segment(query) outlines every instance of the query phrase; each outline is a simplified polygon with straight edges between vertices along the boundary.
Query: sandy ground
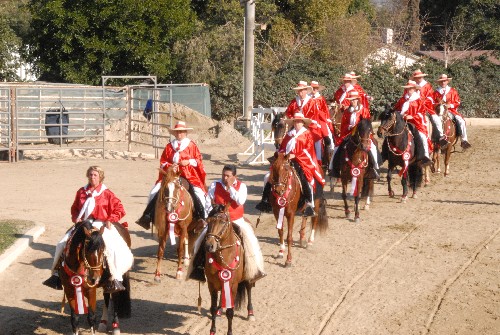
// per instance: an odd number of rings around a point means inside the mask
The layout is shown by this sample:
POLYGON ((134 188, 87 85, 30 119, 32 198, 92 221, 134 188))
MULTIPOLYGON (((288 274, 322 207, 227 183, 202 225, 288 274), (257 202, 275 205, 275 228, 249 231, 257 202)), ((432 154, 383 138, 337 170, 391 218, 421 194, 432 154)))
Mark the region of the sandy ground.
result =
MULTIPOLYGON (((500 126, 476 120, 468 128, 472 150, 452 156, 451 176, 433 175, 431 185, 421 189, 419 197, 402 204, 395 198, 388 198, 386 180, 376 183, 376 196, 370 210, 361 212, 362 222, 357 224, 344 218, 343 207, 338 193, 328 194, 329 229, 309 249, 293 249, 293 268, 284 268, 284 261, 276 258, 278 250, 274 217, 264 213, 256 232, 263 250, 268 276, 259 282, 254 290, 254 305, 257 322, 245 321, 246 311, 236 312, 234 324, 236 334, 500 334, 500 329, 500 152, 498 144, 500 126)), ((175 280, 176 254, 172 245, 166 248, 161 284, 153 283, 157 244, 155 238, 134 223, 144 208, 148 193, 156 176, 157 161, 146 156, 129 155, 118 159, 100 159, 86 156, 47 160, 30 160, 12 164, 0 164, 0 219, 14 218, 44 223, 47 231, 0 276, 0 334, 70 334, 69 315, 59 313, 62 292, 49 289, 40 283, 48 277, 54 245, 70 225, 69 209, 76 190, 85 183, 85 171, 88 166, 98 164, 106 170, 106 183, 124 202, 132 236, 135 264, 132 270, 133 317, 122 321, 122 334, 209 334, 209 297, 206 285, 202 286, 202 314, 197 314, 198 283, 175 280)), ((219 178, 222 164, 231 161, 239 150, 231 150, 208 141, 199 145, 206 156, 207 183, 219 178)), ((239 176, 250 187, 246 210, 249 218, 254 224, 259 214, 253 209, 260 196, 262 178, 268 167, 239 166, 239 176)), ((225 317, 218 320, 218 334, 226 333, 227 323, 225 317)), ((398 178, 394 178, 396 193, 402 194, 398 178)), ((85 334, 89 334, 87 323, 82 321, 85 334)), ((294 238, 298 239, 297 224, 294 238)))

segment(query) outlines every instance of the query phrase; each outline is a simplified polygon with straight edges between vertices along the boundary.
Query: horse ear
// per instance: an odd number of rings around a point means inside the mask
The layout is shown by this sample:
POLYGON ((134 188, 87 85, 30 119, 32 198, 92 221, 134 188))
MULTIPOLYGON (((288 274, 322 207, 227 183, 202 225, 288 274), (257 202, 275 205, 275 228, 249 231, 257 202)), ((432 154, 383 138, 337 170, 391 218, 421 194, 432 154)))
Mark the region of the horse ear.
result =
POLYGON ((227 212, 228 212, 230 207, 231 207, 231 203, 229 202, 225 204, 224 211, 227 212))
POLYGON ((90 237, 91 235, 91 230, 87 229, 89 228, 83 227, 84 232, 87 237, 90 237))
POLYGON ((105 225, 103 225, 100 229, 99 233, 102 235, 104 231, 105 227, 105 225))

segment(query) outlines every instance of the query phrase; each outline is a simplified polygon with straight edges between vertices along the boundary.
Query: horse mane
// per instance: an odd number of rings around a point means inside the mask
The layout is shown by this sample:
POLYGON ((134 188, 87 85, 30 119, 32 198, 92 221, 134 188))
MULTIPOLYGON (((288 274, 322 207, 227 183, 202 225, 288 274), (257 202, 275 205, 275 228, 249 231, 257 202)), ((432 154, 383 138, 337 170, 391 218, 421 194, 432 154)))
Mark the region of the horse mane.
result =
POLYGON ((225 211, 225 206, 221 204, 214 204, 212 207, 212 209, 208 215, 208 217, 212 217, 216 215, 217 214, 226 212, 225 211))
POLYGON ((160 174, 164 175, 163 176, 162 181, 166 183, 168 183, 179 177, 181 171, 175 172, 172 166, 174 165, 171 165, 166 171, 160 168, 159 169, 160 174))
POLYGON ((372 132, 372 125, 370 120, 368 119, 361 119, 357 127, 357 131, 360 136, 365 135, 367 132, 370 133, 372 132))
POLYGON ((75 230, 71 239, 69 251, 71 252, 69 253, 75 254, 79 245, 85 242, 86 236, 84 228, 91 230, 92 228, 92 224, 90 220, 84 220, 76 225, 75 230))

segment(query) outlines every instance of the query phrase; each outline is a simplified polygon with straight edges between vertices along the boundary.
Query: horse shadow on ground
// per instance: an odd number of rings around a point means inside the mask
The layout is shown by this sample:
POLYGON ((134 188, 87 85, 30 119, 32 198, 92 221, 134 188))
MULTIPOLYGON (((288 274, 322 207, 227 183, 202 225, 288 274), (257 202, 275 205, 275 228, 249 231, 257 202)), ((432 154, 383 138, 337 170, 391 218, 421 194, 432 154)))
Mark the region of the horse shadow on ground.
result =
MULTIPOLYGON (((120 319, 120 329, 125 333, 145 334, 152 333, 160 333, 174 335, 185 334, 174 330, 183 324, 187 318, 179 314, 188 314, 200 316, 196 307, 192 306, 162 303, 139 299, 132 299, 132 317, 128 319, 120 319)), ((28 326, 20 324, 18 320, 34 320, 29 333, 35 333, 35 330, 50 330, 56 333, 67 333, 71 330, 69 305, 66 304, 64 314, 58 313, 61 305, 59 301, 44 301, 32 299, 23 300, 41 309, 37 311, 23 309, 14 307, 0 307, 0 312, 3 314, 13 315, 12 323, 8 322, 0 326, 0 333, 5 334, 25 334, 28 326)), ((102 309, 104 305, 103 300, 99 300, 97 305, 96 318, 98 322, 102 314, 102 309)), ((79 324, 81 329, 89 329, 88 323, 85 316, 81 316, 79 324)), ((208 310, 202 309, 202 315, 208 315, 208 310)))
POLYGON ((492 202, 475 201, 465 200, 448 200, 436 199, 432 201, 435 202, 449 204, 453 204, 472 205, 486 205, 499 206, 500 204, 500 203, 492 202))

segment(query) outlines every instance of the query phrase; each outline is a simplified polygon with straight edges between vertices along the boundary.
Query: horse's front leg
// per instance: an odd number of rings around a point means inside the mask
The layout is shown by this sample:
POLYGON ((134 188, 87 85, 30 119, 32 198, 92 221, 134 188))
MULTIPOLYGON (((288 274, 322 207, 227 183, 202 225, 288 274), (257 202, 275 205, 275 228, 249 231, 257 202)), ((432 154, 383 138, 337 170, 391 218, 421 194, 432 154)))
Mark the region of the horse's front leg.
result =
MULTIPOLYGON (((79 315, 75 313, 73 308, 70 308, 71 312, 71 323, 72 327, 73 335, 78 335, 79 333, 79 315)), ((71 304, 70 305, 71 307, 71 304)))
POLYGON ((344 202, 345 215, 347 219, 350 219, 351 215, 350 211, 348 207, 347 196, 347 180, 343 179, 342 179, 342 198, 344 202))
POLYGON ((306 226, 307 222, 307 217, 303 217, 302 219, 300 231, 299 230, 300 238, 300 246, 304 248, 307 248, 307 243, 305 235, 306 226))
POLYGON ((280 229, 278 229, 279 241, 279 247, 280 245, 279 251, 277 257, 278 258, 284 258, 284 252, 285 248, 284 239, 284 232, 283 227, 280 229))
POLYGON ((87 291, 88 309, 87 320, 90 327, 91 333, 93 335, 95 334, 95 328, 94 330, 95 321, 96 301, 96 289, 94 288, 88 288, 87 291))
POLYGON ((159 245, 157 255, 157 265, 156 267, 154 281, 158 283, 161 282, 161 264, 164 253, 166 242, 166 234, 167 236, 166 232, 164 236, 159 237, 159 245))
POLYGON ((115 304, 114 306, 113 318, 112 327, 112 335, 120 335, 121 333, 119 322, 118 314, 116 308, 115 304))
POLYGON ((227 308, 226 312, 226 316, 228 321, 228 326, 227 335, 231 335, 233 334, 232 329, 232 323, 234 315, 234 309, 232 308, 227 308))
POLYGON ((389 197, 393 198, 394 196, 395 195, 393 190, 392 189, 391 183, 392 179, 392 168, 388 168, 387 177, 388 189, 388 193, 389 197))
POLYGON ((181 233, 179 239, 179 243, 177 248, 178 258, 178 266, 176 275, 176 279, 181 279, 183 274, 183 265, 185 261, 186 254, 188 251, 188 249, 186 245, 187 239, 187 227, 181 227, 181 233))
POLYGON ((355 223, 359 223, 360 222, 359 205, 360 195, 358 191, 358 194, 354 197, 355 207, 355 214, 354 219, 355 223))
POLYGON ((292 256, 293 236, 293 228, 295 216, 295 213, 291 212, 287 217, 288 228, 287 235, 287 242, 288 252, 287 259, 285 263, 285 267, 291 267, 292 263, 292 256))
POLYGON ((450 162, 452 147, 451 143, 446 149, 444 160, 445 169, 444 174, 445 177, 449 175, 450 173, 449 169, 450 165, 450 162))
POLYGON ((403 189, 403 194, 401 198, 401 202, 404 203, 406 203, 408 196, 408 178, 407 174, 408 172, 402 175, 401 182, 403 189))
POLYGON ((211 317, 212 323, 211 321, 210 335, 215 335, 216 331, 216 324, 215 326, 217 315, 217 309, 218 311, 217 305, 218 291, 209 283, 209 288, 211 299, 211 308, 210 306, 211 317))
POLYGON ((98 328, 98 332, 107 332, 108 318, 108 311, 110 298, 110 294, 109 293, 105 293, 103 294, 104 298, 104 305, 103 307, 101 319, 98 328))

